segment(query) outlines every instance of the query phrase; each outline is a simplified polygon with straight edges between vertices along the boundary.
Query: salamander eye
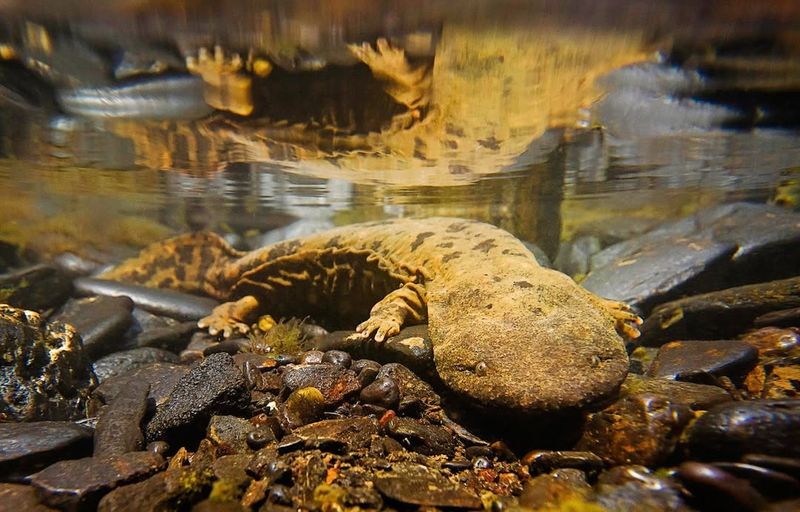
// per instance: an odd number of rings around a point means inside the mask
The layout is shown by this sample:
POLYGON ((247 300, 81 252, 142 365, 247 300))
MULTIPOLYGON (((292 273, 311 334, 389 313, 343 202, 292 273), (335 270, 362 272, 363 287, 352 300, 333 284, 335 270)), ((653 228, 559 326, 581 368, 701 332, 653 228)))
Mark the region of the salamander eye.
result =
POLYGON ((481 361, 476 364, 474 368, 474 372, 477 376, 481 377, 486 375, 488 372, 488 366, 485 362, 481 361))

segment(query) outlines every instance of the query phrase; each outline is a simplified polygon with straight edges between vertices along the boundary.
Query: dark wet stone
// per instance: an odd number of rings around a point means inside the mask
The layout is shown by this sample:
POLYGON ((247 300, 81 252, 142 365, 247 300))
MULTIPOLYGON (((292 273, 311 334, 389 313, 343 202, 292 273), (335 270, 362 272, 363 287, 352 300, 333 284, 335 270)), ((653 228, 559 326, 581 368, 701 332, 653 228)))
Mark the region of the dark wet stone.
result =
POLYGON ((94 449, 93 456, 99 458, 123 454, 129 452, 143 450, 144 440, 141 428, 141 423, 147 408, 147 399, 149 394, 150 386, 148 382, 136 379, 129 379, 126 387, 117 394, 112 402, 101 409, 94 436, 94 449))
POLYGON ((590 472, 596 472, 603 468, 605 464, 601 458, 591 452, 585 451, 563 451, 535 450, 526 454, 521 460, 523 464, 528 466, 531 474, 547 473, 555 469, 567 468, 590 472))
POLYGON ((173 352, 177 352, 185 348, 192 334, 198 329, 196 321, 187 321, 172 325, 150 328, 145 330, 138 334, 135 340, 136 344, 140 347, 151 347, 165 349, 173 352))
POLYGON ((58 510, 40 503, 39 499, 33 487, 26 485, 7 483, 0 483, 0 506, 4 510, 22 512, 48 512, 58 510))
POLYGON ((800 430, 800 400, 754 400, 719 404, 711 409, 697 420, 688 432, 688 445, 692 456, 706 460, 721 459, 726 460, 737 459, 746 454, 761 454, 791 457, 800 457, 800 445, 797 441, 797 434, 800 430))
POLYGON ((257 428, 252 423, 245 419, 233 416, 218 415, 220 416, 212 416, 208 424, 206 436, 218 446, 224 447, 226 452, 240 453, 248 451, 247 437, 257 428))
POLYGON ((163 441, 155 441, 148 444, 146 448, 146 451, 159 455, 166 458, 168 453, 170 449, 170 445, 163 441))
POLYGON ((87 456, 91 453, 93 430, 72 422, 48 421, 39 422, 11 423, 0 423, 0 475, 5 476, 30 473, 57 460, 87 456))
POLYGON ((289 354, 279 354, 275 357, 276 363, 280 366, 284 366, 290 364, 296 364, 299 362, 299 358, 295 355, 289 354))
POLYGON ((185 507, 205 495, 210 485, 213 473, 209 471, 189 467, 185 468, 170 469, 157 474, 141 482, 120 487, 112 491, 102 498, 98 506, 98 512, 134 512, 164 510, 176 510, 180 506, 185 507))
POLYGON ((603 266, 596 266, 607 258, 606 251, 619 250, 613 246, 595 255, 592 264, 592 270, 581 283, 586 289, 600 296, 625 302, 646 312, 656 305, 700 287, 698 283, 709 269, 716 269, 729 260, 736 250, 736 244, 728 242, 717 242, 707 236, 687 238, 683 236, 655 237, 649 234, 625 243, 627 249, 618 254, 603 266))
POLYGON ((219 304, 212 299, 186 294, 172 290, 151 288, 141 286, 94 278, 78 278, 73 282, 76 292, 83 295, 127 296, 139 307, 155 314, 162 315, 181 320, 197 320, 210 314, 212 309, 219 304))
POLYGON ((37 313, 0 305, 0 354, 4 355, 0 362, 0 421, 24 421, 77 419, 85 417, 87 401, 96 381, 89 359, 83 348, 79 337, 72 327, 58 322, 43 322, 37 313))
POLYGON ((733 399, 728 392, 717 386, 641 376, 629 374, 621 386, 620 393, 622 397, 636 394, 645 393, 662 397, 674 404, 684 404, 695 410, 706 410, 719 403, 728 402, 733 399))
POLYGON ((121 375, 135 369, 140 368, 155 363, 179 363, 180 359, 173 353, 162 349, 146 347, 148 348, 137 348, 114 353, 101 358, 94 362, 94 369, 99 382, 103 382, 110 377, 121 375))
POLYGON ((196 332, 191 336, 189 343, 184 350, 180 352, 180 361, 185 364, 190 364, 203 359, 205 350, 217 344, 218 340, 204 331, 196 332))
POLYGON ((531 479, 524 484, 522 492, 519 498, 519 505, 531 509, 551 508, 558 510, 561 504, 568 501, 572 503, 586 501, 590 497, 592 489, 586 480, 584 473, 577 469, 568 468, 558 470, 551 473, 537 476, 531 479))
POLYGON ((382 366, 381 370, 376 377, 376 379, 388 378, 397 384, 400 392, 400 401, 398 407, 398 411, 405 414, 418 414, 425 410, 438 407, 442 401, 429 384, 418 377, 411 371, 403 365, 396 363, 390 363, 382 366))
POLYGON ((133 452, 122 455, 114 456, 104 459, 90 458, 62 461, 56 463, 35 474, 31 481, 45 504, 59 508, 73 509, 90 509, 96 505, 102 496, 117 486, 145 477, 156 472, 165 465, 164 459, 149 452, 133 452))
POLYGON ((582 285, 603 297, 625 301, 648 311, 653 305, 683 295, 705 292, 714 289, 797 275, 800 270, 800 227, 799 216, 779 207, 742 203, 736 203, 703 209, 690 217, 665 224, 644 235, 610 247, 599 253, 592 259, 592 271, 582 285))
POLYGON ((468 458, 473 459, 477 457, 484 457, 491 458, 495 456, 494 450, 489 446, 470 446, 465 449, 465 454, 468 458))
POLYGON ((305 449, 319 449, 325 451, 341 452, 345 450, 352 451, 368 446, 373 435, 378 435, 378 422, 374 418, 364 417, 357 417, 353 418, 345 418, 320 421, 297 428, 289 435, 302 439, 305 449))
POLYGON ((747 374, 756 364, 758 360, 758 352, 750 344, 736 340, 693 340, 691 341, 676 341, 665 344, 661 347, 648 372, 648 376, 652 377, 691 381, 706 379, 708 375, 738 378, 747 374))
POLYGON ((279 459, 278 451, 276 446, 269 445, 258 450, 252 458, 246 470, 248 474, 252 475, 255 479, 262 479, 267 478, 272 482, 291 477, 291 471, 288 465, 283 461, 279 459))
POLYGON ((392 463, 392 471, 380 471, 375 474, 375 486, 386 497, 407 504, 436 507, 473 508, 481 508, 481 501, 473 491, 464 486, 450 481, 434 469, 418 464, 407 462, 392 463))
POLYGON ((293 391, 285 401, 279 405, 278 415, 281 422, 285 429, 290 430, 315 421, 320 418, 324 410, 325 404, 325 398, 319 390, 313 387, 304 387, 293 391))
POLYGON ((191 369, 186 375, 182 377, 174 388, 166 402, 158 410, 146 427, 146 438, 151 441, 158 440, 182 430, 198 426, 215 414, 227 414, 246 411, 249 401, 249 392, 244 377, 229 355, 223 353, 210 356, 191 369))
POLYGON ((376 379, 370 384, 362 389, 359 396, 360 400, 366 403, 380 406, 389 409, 395 408, 399 404, 400 393, 397 385, 392 379, 385 378, 376 379))
POLYGON ((318 364, 302 364, 289 368, 283 375, 283 383, 288 389, 293 390, 306 387, 314 387, 322 393, 326 405, 334 405, 340 403, 360 390, 360 384, 355 373, 350 370, 337 365, 322 363, 318 364))
POLYGON ((248 433, 246 440, 247 446, 251 449, 257 451, 271 443, 276 441, 276 437, 272 429, 264 427, 261 427, 248 433))
POLYGON ((381 368, 381 364, 371 360, 359 359, 352 364, 351 369, 357 373, 359 382, 363 388, 373 382, 381 368))
POLYGON ((441 454, 452 456, 454 452, 456 444, 452 434, 446 429, 433 425, 425 424, 411 418, 395 416, 386 425, 386 432, 401 443, 407 449, 427 455, 437 455, 441 454))
POLYGON ((788 474, 755 465, 738 462, 716 462, 711 464, 737 477, 745 479, 763 495, 771 499, 779 499, 800 496, 800 480, 788 474))
POLYGON ((788 328, 767 327, 751 331, 742 336, 741 340, 756 348, 761 356, 777 356, 786 355, 792 350, 800 346, 800 329, 796 328, 788 328))
POLYGON ((320 350, 310 350, 302 354, 300 358, 300 364, 307 365, 315 364, 319 364, 323 362, 324 352, 320 350))
POLYGON ((41 264, 19 270, 12 273, 0 274, 0 303, 8 304, 14 307, 40 311, 60 305, 68 296, 72 289, 71 278, 69 274, 59 267, 54 265, 41 264))
POLYGON ((325 353, 321 362, 335 364, 347 368, 351 366, 353 360, 351 355, 349 353, 339 350, 330 350, 325 353))
POLYGON ((671 402, 657 395, 637 394, 625 397, 603 410, 589 415, 583 434, 575 446, 576 450, 591 451, 610 464, 637 464, 653 466, 663 463, 674 452, 683 429, 692 417, 688 406, 671 402))
POLYGON ((591 257, 602 249, 601 242, 597 236, 586 235, 567 242, 560 245, 558 253, 554 262, 556 269, 572 277, 583 276, 589 272, 591 257))
POLYGON ((715 510, 742 510, 753 511, 763 509, 766 504, 764 497, 745 480, 736 477, 727 472, 708 464, 696 462, 684 462, 678 468, 677 475, 686 487, 700 504, 715 510))
POLYGON ((420 372, 424 372, 433 368, 433 347, 429 337, 426 325, 417 325, 403 328, 400 333, 379 343, 378 342, 349 339, 353 331, 335 331, 320 339, 316 346, 322 350, 339 350, 348 352, 355 357, 369 359, 384 363, 399 363, 420 372))
POLYGON ((721 339, 734 337, 752 327, 756 318, 773 310, 794 306, 800 303, 800 276, 787 279, 743 286, 687 297, 660 305, 652 311, 641 328, 642 334, 640 342, 644 344, 656 345, 676 339, 721 339))
POLYGON ((772 469, 779 472, 785 473, 799 480, 800 480, 800 458, 796 458, 776 456, 760 454, 747 454, 742 457, 742 463, 751 464, 765 468, 772 469))
POLYGON ((247 484, 251 478, 247 472, 247 468, 252 459, 252 454, 236 454, 222 456, 215 460, 212 465, 212 470, 217 480, 223 480, 235 487, 240 488, 247 484))
POLYGON ((180 380, 190 369, 186 366, 169 363, 150 363, 141 367, 107 379, 95 389, 92 396, 107 404, 111 402, 128 384, 128 380, 139 380, 150 384, 150 390, 148 395, 149 407, 157 407, 164 403, 174 388, 180 380))
POLYGON ((753 324, 757 327, 771 326, 780 327, 791 327, 800 325, 800 307, 794 307, 796 308, 783 309, 766 313, 755 318, 753 324))
POLYGON ((445 462, 441 465, 443 469, 449 469, 450 471, 457 472, 467 470, 472 468, 472 461, 465 459, 459 459, 458 458, 445 462))
POLYGON ((219 353, 223 352, 232 355, 249 350, 252 344, 250 340, 242 337, 237 337, 224 340, 209 346, 203 350, 203 355, 207 357, 208 356, 215 353, 219 353))
POLYGON ((123 335, 132 322, 132 315, 133 303, 128 297, 105 297, 101 296, 70 300, 54 319, 58 321, 72 325, 80 335, 83 342, 84 348, 93 360, 117 350, 121 347, 124 341, 123 335))

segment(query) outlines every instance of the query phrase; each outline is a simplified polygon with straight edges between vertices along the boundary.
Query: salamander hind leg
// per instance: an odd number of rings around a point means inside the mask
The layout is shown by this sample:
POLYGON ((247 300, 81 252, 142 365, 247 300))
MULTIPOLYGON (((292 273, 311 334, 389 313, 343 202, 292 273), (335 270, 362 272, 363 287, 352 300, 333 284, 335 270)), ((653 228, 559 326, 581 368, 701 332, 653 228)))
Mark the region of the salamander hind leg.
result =
POLYGON ((236 301, 224 303, 214 308, 211 314, 199 320, 197 325, 202 329, 207 328, 209 332, 212 336, 222 333, 226 339, 236 332, 242 334, 246 334, 249 330, 249 324, 247 320, 253 316, 260 306, 258 301, 253 295, 248 295, 236 301))
POLYGON ((405 325, 423 322, 427 317, 426 289, 420 284, 412 283, 406 283, 401 287, 389 293, 371 309, 369 318, 357 326, 355 334, 350 337, 354 339, 366 339, 374 335, 374 339, 379 342, 399 333, 401 328, 405 325))
POLYGON ((620 335, 629 339, 634 339, 640 337, 640 332, 638 328, 643 322, 642 320, 630 306, 622 302, 596 297, 602 307, 604 307, 614 320, 616 329, 620 335))

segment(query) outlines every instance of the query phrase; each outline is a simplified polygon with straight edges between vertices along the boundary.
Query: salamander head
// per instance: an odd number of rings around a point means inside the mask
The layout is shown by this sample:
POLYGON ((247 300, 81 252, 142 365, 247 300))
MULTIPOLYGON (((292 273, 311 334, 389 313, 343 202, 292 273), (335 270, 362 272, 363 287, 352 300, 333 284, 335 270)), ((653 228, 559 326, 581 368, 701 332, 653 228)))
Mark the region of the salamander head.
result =
POLYGON ((460 320, 446 327, 431 325, 431 337, 434 343, 434 358, 437 371, 446 386, 476 406, 522 413, 535 413, 579 408, 604 399, 615 393, 627 373, 628 361, 623 342, 608 319, 595 312, 563 310, 546 315, 526 313, 496 317, 463 313, 460 320))

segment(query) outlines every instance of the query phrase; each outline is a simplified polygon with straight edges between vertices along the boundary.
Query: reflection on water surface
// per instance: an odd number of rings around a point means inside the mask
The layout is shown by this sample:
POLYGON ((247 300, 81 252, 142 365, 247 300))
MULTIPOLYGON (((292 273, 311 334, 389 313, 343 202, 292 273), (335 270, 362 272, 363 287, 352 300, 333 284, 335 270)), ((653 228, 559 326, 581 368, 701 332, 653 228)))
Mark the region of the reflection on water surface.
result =
POLYGON ((65 3, 54 11, 41 2, 5 2, 0 42, 0 181, 6 194, 0 237, 38 253, 79 252, 104 261, 124 247, 138 246, 176 231, 205 228, 227 233, 237 245, 252 246, 349 222, 393 216, 455 215, 487 220, 537 243, 553 256, 560 240, 588 230, 631 230, 717 202, 741 199, 796 204, 798 95, 796 8, 784 3, 705 2, 702 6, 680 2, 655 6, 645 2, 560 3, 470 2, 382 3, 380 8, 370 2, 235 2, 236 6, 173 2, 112 2, 99 9, 81 1, 65 3))

